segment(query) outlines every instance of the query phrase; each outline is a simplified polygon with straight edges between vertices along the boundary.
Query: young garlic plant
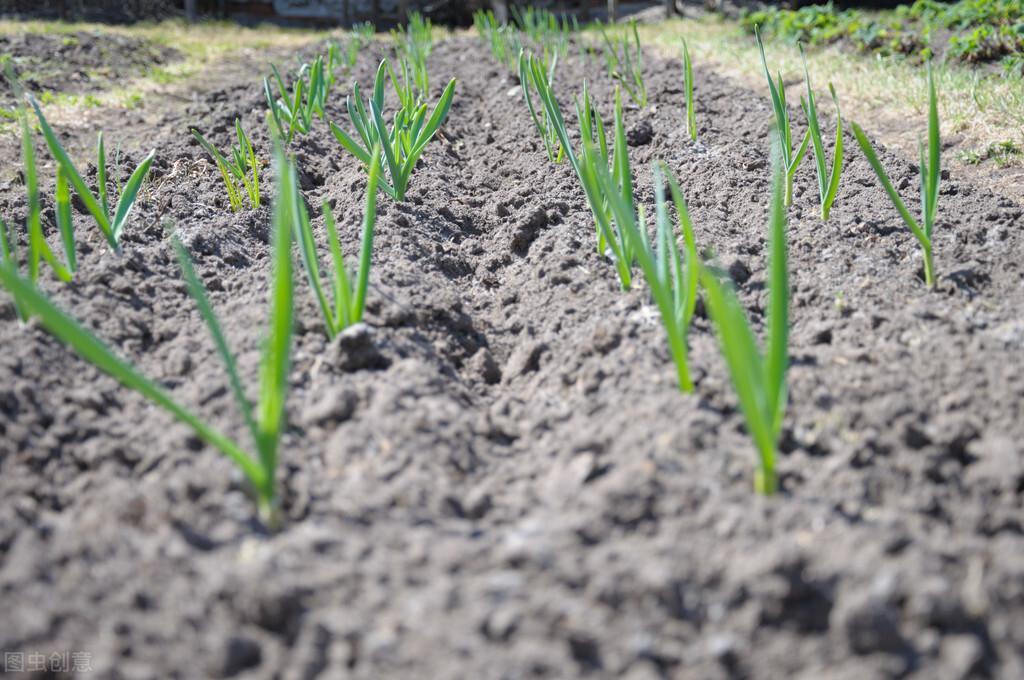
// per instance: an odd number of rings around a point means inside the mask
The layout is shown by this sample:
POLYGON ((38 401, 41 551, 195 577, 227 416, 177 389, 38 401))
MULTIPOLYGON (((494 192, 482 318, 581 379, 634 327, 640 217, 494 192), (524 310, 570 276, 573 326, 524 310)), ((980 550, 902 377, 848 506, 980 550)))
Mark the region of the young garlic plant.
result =
POLYGON ((785 188, 784 204, 788 207, 793 203, 793 182, 795 173, 806 152, 810 139, 810 129, 806 132, 798 148, 793 152, 793 144, 792 133, 783 80, 781 73, 777 74, 777 83, 772 77, 768 69, 762 41, 757 26, 755 26, 755 35, 765 76, 768 83, 775 119, 775 128, 778 135, 782 161, 784 166, 785 188))
POLYGON ((332 339, 344 329, 362 320, 368 286, 372 255, 373 238, 376 218, 376 199, 381 162, 381 150, 374 147, 368 177, 359 264, 354 276, 349 275, 340 246, 335 218, 327 202, 322 205, 331 256, 333 305, 329 301, 322 286, 319 258, 309 216, 297 186, 293 183, 291 187, 293 195, 288 202, 293 211, 291 221, 295 228, 301 256, 310 286, 316 298, 324 320, 328 337, 332 339))
POLYGON ((238 145, 231 145, 230 153, 231 157, 230 161, 205 139, 197 129, 192 129, 193 136, 206 151, 214 161, 222 177, 232 212, 239 212, 243 206, 243 190, 248 197, 250 206, 254 210, 260 207, 259 164, 251 141, 244 131, 238 118, 234 122, 238 145))
POLYGON ((233 461, 245 475, 255 493, 259 517, 272 529, 279 520, 276 472, 280 439, 286 425, 285 408, 288 385, 289 362, 293 325, 293 299, 291 253, 291 220, 296 208, 289 203, 295 193, 291 189, 297 181, 294 165, 278 150, 276 160, 278 188, 273 220, 272 275, 268 327, 261 366, 258 404, 254 410, 247 397, 236 368, 236 363, 204 288, 185 249, 175 235, 172 240, 187 285, 225 366, 231 390, 254 441, 255 454, 226 436, 182 405, 159 384, 145 377, 136 368, 119 357, 92 333, 62 311, 29 280, 21 277, 9 263, 0 265, 0 283, 13 297, 19 309, 29 316, 37 318, 46 330, 98 369, 117 379, 126 387, 136 391, 193 429, 198 436, 233 461))
MULTIPOLYGON (((37 101, 31 95, 27 95, 29 103, 34 109, 40 128, 51 154, 58 164, 57 191, 58 225, 67 242, 67 236, 70 232, 70 188, 74 189, 97 224, 112 250, 120 253, 120 239, 132 208, 136 202, 142 184, 149 172, 156 153, 152 150, 133 172, 119 193, 113 213, 111 213, 107 183, 107 164, 103 133, 98 133, 97 152, 97 186, 100 196, 93 194, 47 121, 37 101)), ((68 258, 69 265, 73 262, 73 258, 68 258)))
POLYGON ((514 68, 516 56, 523 50, 523 46, 516 36, 514 31, 509 26, 500 24, 492 10, 477 10, 474 14, 474 27, 482 41, 488 46, 494 58, 505 66, 510 69, 514 68))
POLYGON ((684 85, 686 104, 687 130, 692 142, 697 140, 697 133, 696 116, 694 104, 694 79, 691 59, 686 40, 682 39, 683 68, 684 72, 684 85))
POLYGON ((528 66, 529 59, 525 51, 520 51, 518 62, 519 78, 524 99, 531 117, 544 145, 547 157, 552 163, 559 164, 564 160, 565 152, 559 141, 553 124, 546 111, 542 108, 539 116, 533 100, 532 91, 537 91, 541 88, 550 88, 557 65, 557 52, 552 58, 547 68, 542 70, 543 82, 539 83, 535 82, 535 74, 528 66))
MULTIPOLYGON (((27 254, 28 281, 34 286, 38 280, 42 262, 46 261, 60 281, 69 282, 76 271, 75 242, 70 213, 70 198, 66 181, 58 165, 57 207, 56 214, 65 252, 66 264, 61 263, 53 253, 42 231, 41 208, 38 187, 38 175, 33 145, 25 111, 19 108, 16 113, 22 133, 23 174, 26 186, 27 202, 26 228, 28 237, 27 254)), ((0 263, 15 271, 18 265, 15 235, 5 222, 0 218, 0 263)), ((19 319, 27 321, 27 314, 15 300, 15 306, 19 319)))
POLYGON ((789 301, 786 235, 786 216, 784 206, 784 172, 780 150, 773 154, 773 173, 769 223, 768 304, 765 354, 761 354, 753 331, 731 285, 720 281, 717 274, 708 268, 702 269, 701 278, 707 310, 719 336, 721 351, 727 365, 749 433, 758 450, 759 464, 755 478, 755 491, 765 495, 775 494, 778 485, 776 469, 777 445, 787 404, 786 372, 788 367, 789 301))
POLYGON ((432 23, 417 12, 412 12, 409 16, 408 23, 404 30, 394 29, 392 33, 396 55, 403 64, 409 64, 415 86, 421 99, 429 97, 429 74, 426 61, 433 47, 432 23))
POLYGON ((538 94, 547 117, 551 122, 568 159, 581 184, 594 217, 598 240, 598 252, 603 256, 608 254, 614 262, 622 290, 629 290, 631 283, 632 245, 623 232, 619 230, 608 198, 599 182, 597 168, 602 166, 607 171, 610 162, 617 193, 629 205, 633 205, 632 182, 622 117, 621 94, 616 90, 616 116, 613 154, 609 156, 604 127, 592 104, 585 83, 582 107, 577 103, 577 113, 584 142, 579 154, 574 151, 557 99, 551 86, 546 82, 543 62, 530 54, 527 65, 532 73, 533 82, 538 85, 538 94))
MULTIPOLYGON (((656 236, 654 245, 649 240, 642 211, 638 214, 618 189, 616 181, 605 165, 597 164, 592 168, 600 188, 607 196, 619 230, 624 234, 649 286, 666 332, 670 354, 676 367, 678 384, 681 391, 692 392, 694 387, 689 368, 687 338, 695 309, 700 268, 693 229, 687 206, 676 178, 664 164, 655 164, 653 169, 656 204, 656 236), (670 191, 683 237, 683 252, 681 252, 670 220, 665 196, 670 191)), ((584 147, 590 145, 588 139, 583 140, 584 147)))
MULTIPOLYGON (((839 187, 844 153, 842 121, 838 98, 831 82, 828 87, 836 110, 836 135, 834 144, 831 171, 827 166, 827 158, 823 143, 814 94, 811 84, 805 57, 803 61, 807 94, 806 99, 801 98, 801 104, 808 122, 808 128, 811 139, 818 183, 822 221, 827 221, 839 187)), ((800 56, 804 57, 802 45, 800 56)))
POLYGON ((928 106, 928 130, 927 159, 924 145, 919 142, 921 186, 922 223, 918 222, 910 213, 894 187, 863 130, 855 123, 851 123, 851 127, 860 147, 874 170, 880 182, 907 226, 919 242, 924 258, 924 277, 927 287, 933 288, 936 281, 933 257, 933 233, 936 219, 941 169, 941 156, 937 95, 930 61, 927 68, 928 106))
POLYGON ((605 57, 609 76, 620 83, 627 93, 632 101, 641 108, 646 108, 648 101, 648 94, 643 75, 643 54, 639 37, 637 24, 635 20, 630 22, 632 41, 629 32, 613 41, 602 28, 602 35, 605 45, 605 57))
POLYGON ((598 116, 593 117, 594 125, 590 126, 591 112, 596 111, 589 100, 589 94, 585 91, 583 97, 583 110, 578 113, 583 141, 579 163, 581 171, 580 178, 585 187, 590 188, 586 191, 597 226, 599 254, 610 256, 614 263, 623 290, 630 290, 632 278, 632 267, 635 257, 635 240, 630 238, 622 221, 625 217, 613 209, 616 202, 629 207, 635 216, 633 184, 624 124, 620 89, 616 86, 612 152, 609 159, 603 127, 598 116), (611 183, 606 185, 599 180, 604 172, 610 173, 611 183))
POLYGON ((570 23, 569 19, 564 17, 560 19, 555 13, 550 10, 528 6, 521 8, 514 5, 508 9, 515 24, 536 48, 548 49, 563 56, 568 52, 569 45, 570 23))
MULTIPOLYGON (((343 49, 336 44, 329 45, 329 61, 336 66, 331 71, 332 76, 339 69, 345 74, 349 74, 356 65, 360 52, 370 45, 375 35, 375 27, 368 22, 363 22, 353 26, 348 33, 343 49), (330 47, 334 47, 334 54, 330 52, 330 47)), ((333 86, 334 81, 333 77, 329 83, 333 86)))
POLYGON ((333 76, 329 80, 322 55, 318 56, 311 65, 307 63, 301 66, 290 90, 286 87, 283 77, 275 64, 271 64, 272 75, 277 88, 276 96, 269 78, 264 78, 264 95, 270 114, 270 120, 274 127, 277 137, 287 143, 292 141, 296 133, 307 134, 312 130, 314 114, 324 118, 326 102, 333 76))
MULTIPOLYGON (((584 80, 581 100, 575 101, 575 109, 582 139, 590 143, 589 147, 581 146, 581 158, 585 163, 600 162, 606 167, 611 167, 616 178, 618 165, 614 164, 612 155, 609 150, 604 122, 589 93, 588 83, 584 80), (596 156, 596 160, 592 160, 596 156)), ((590 206, 595 216, 595 231, 597 238, 597 252, 602 257, 608 254, 609 248, 605 232, 601 227, 602 221, 595 212, 600 209, 605 215, 603 221, 610 222, 613 218, 608 200, 597 191, 595 195, 600 199, 599 203, 590 206)), ((580 177, 581 184, 585 178, 580 177)))
POLYGON ((373 162, 373 148, 380 146, 391 182, 380 182, 381 189, 396 201, 403 201, 411 174, 424 150, 449 114, 457 81, 452 78, 427 118, 427 103, 420 103, 407 84, 403 86, 395 77, 388 61, 383 59, 377 71, 372 95, 364 106, 358 84, 354 84, 353 94, 345 100, 349 117, 358 139, 352 137, 332 121, 329 127, 339 143, 369 171, 373 162), (400 108, 394 115, 392 126, 389 130, 383 116, 385 79, 387 73, 400 102, 400 108))

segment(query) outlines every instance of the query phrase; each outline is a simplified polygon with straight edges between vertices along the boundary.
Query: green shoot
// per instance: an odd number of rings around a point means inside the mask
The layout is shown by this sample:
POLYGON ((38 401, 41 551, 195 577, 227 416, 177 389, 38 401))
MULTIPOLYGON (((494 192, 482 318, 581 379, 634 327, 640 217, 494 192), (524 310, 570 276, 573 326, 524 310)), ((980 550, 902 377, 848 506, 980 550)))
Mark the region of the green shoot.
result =
POLYGON ((62 265, 54 255, 42 231, 41 210, 38 187, 38 175, 34 147, 25 112, 22 110, 19 115, 22 132, 23 171, 26 185, 28 210, 27 218, 28 246, 28 266, 29 280, 33 285, 38 281, 41 261, 46 261, 60 280, 67 282, 72 279, 75 268, 75 242, 69 214, 65 222, 65 211, 69 212, 70 204, 68 199, 66 210, 62 201, 67 191, 66 182, 62 183, 59 173, 57 191, 58 207, 57 212, 65 248, 65 256, 69 266, 62 265))
POLYGON ((612 153, 609 155, 603 124, 584 84, 582 108, 577 105, 577 116, 581 124, 582 149, 575 166, 595 219, 599 255, 610 257, 614 263, 623 290, 629 290, 632 282, 633 242, 629 237, 621 220, 625 217, 634 222, 636 218, 633 206, 633 188, 623 121, 621 93, 617 86, 615 97, 615 114, 612 153), (621 215, 614 210, 614 199, 618 199, 630 209, 621 215), (602 174, 608 172, 611 163, 611 184, 606 186, 600 181, 602 174))
MULTIPOLYGON (((533 73, 533 82, 538 85, 538 94, 548 118, 551 122, 568 159, 579 179, 594 217, 598 235, 598 250, 601 255, 608 253, 614 261, 622 290, 629 290, 631 284, 632 246, 625 233, 615 228, 616 221, 609 200, 600 182, 599 167, 608 170, 609 157, 603 126, 592 107, 585 85, 582 108, 576 106, 584 143, 580 154, 574 152, 553 88, 546 82, 544 68, 540 60, 530 54, 527 65, 533 73)), ((621 112, 621 94, 616 90, 616 112, 615 151, 611 159, 616 193, 628 206, 633 206, 632 183, 621 112)))
MULTIPOLYGON (((610 206, 614 206, 613 200, 618 199, 633 212, 634 201, 633 183, 626 140, 621 93, 617 86, 615 93, 615 103, 614 122, 611 185, 601 185, 601 193, 610 206)), ((611 251, 623 290, 628 290, 631 282, 631 269, 634 259, 634 244, 625 232, 622 222, 624 216, 613 210, 614 224, 602 223, 600 231, 603 239, 611 251)), ((597 179, 598 175, 594 174, 599 168, 608 169, 605 159, 597 155, 585 153, 584 162, 593 178, 597 179)))
MULTIPOLYGON (((334 52, 329 49, 328 60, 332 66, 331 74, 339 68, 347 75, 356 65, 360 52, 371 44, 375 34, 375 27, 368 22, 362 22, 353 26, 349 32, 345 44, 343 56, 338 53, 338 46, 333 44, 334 52)), ((333 86, 334 82, 332 77, 329 85, 333 86)))
MULTIPOLYGON (((609 201, 616 223, 628 242, 646 278, 666 332, 670 354, 676 367, 679 388, 684 392, 692 392, 694 387, 689 370, 687 339, 695 308, 700 267, 692 224, 686 203, 676 179, 666 166, 654 165, 656 208, 656 239, 653 245, 648 237, 642 211, 638 216, 633 207, 618 190, 616 181, 605 165, 597 164, 592 168, 599 185, 609 201), (671 192, 678 216, 684 242, 685 258, 681 253, 669 219, 665 193, 671 192), (668 182, 666 186, 662 175, 667 177, 668 182)), ((584 139, 584 148, 592 143, 584 139)))
POLYGON ((432 23, 417 12, 412 12, 409 16, 407 25, 404 30, 394 29, 392 33, 395 49, 399 60, 410 65, 414 83, 422 100, 429 96, 429 74, 426 61, 433 47, 432 23))
POLYGON ((927 68, 928 94, 928 144, 927 159, 924 145, 919 142, 922 214, 923 225, 913 218, 894 187, 863 130, 855 123, 850 124, 858 143, 887 193, 909 229, 917 239, 922 249, 924 261, 924 276, 927 287, 933 288, 936 281, 933 258, 933 244, 932 237, 936 219, 941 168, 939 123, 937 97, 930 61, 927 68))
POLYGON ((380 187, 396 201, 403 201, 411 174, 427 144, 431 141, 445 119, 450 109, 455 89, 456 79, 450 81, 427 118, 427 105, 409 96, 409 90, 397 81, 388 61, 383 59, 377 71, 372 95, 364 106, 358 84, 354 85, 353 95, 346 99, 348 114, 358 140, 331 121, 330 128, 338 142, 369 171, 373 161, 373 149, 379 145, 383 153, 391 183, 381 182, 380 187), (403 106, 395 113, 391 130, 387 127, 383 115, 385 87, 385 77, 389 72, 393 86, 403 106))
POLYGON ((811 136, 810 129, 806 132, 801 143, 794 154, 791 125, 786 100, 784 85, 781 73, 777 74, 777 83, 772 77, 768 69, 763 46, 758 29, 755 25, 755 36, 760 55, 765 76, 767 80, 771 97, 785 174, 785 206, 791 206, 793 199, 793 181, 795 173, 806 152, 811 136))
MULTIPOLYGON (((589 93, 588 83, 583 81, 582 104, 577 100, 575 108, 582 139, 590 144, 590 150, 585 146, 581 149, 586 153, 585 162, 590 163, 592 154, 598 154, 598 161, 607 167, 612 165, 612 157, 609 151, 605 126, 599 111, 594 105, 589 93)), ((595 214, 595 229, 597 237, 597 251, 600 256, 605 256, 608 247, 604 232, 601 227, 601 222, 595 214)), ((612 219, 611 208, 606 198, 601 197, 600 206, 592 205, 592 210, 601 209, 606 215, 608 220, 612 219)), ((596 193, 600 198, 600 190, 596 193)))
POLYGON ((202 135, 197 129, 192 129, 193 136, 206 151, 215 162, 223 180, 227 192, 231 210, 236 213, 243 208, 243 191, 247 194, 251 209, 260 208, 259 165, 252 143, 244 131, 237 117, 235 123, 236 136, 238 144, 231 147, 231 160, 227 159, 210 143, 202 135))
POLYGON ((326 88, 328 93, 335 83, 337 71, 344 67, 341 61, 341 54, 339 45, 332 41, 327 43, 327 53, 324 65, 324 76, 326 84, 326 88))
POLYGON ((574 41, 577 47, 578 54, 580 61, 585 67, 589 67, 590 61, 590 48, 586 41, 580 33, 580 26, 575 15, 571 16, 572 27, 571 31, 574 35, 574 41))
POLYGON ((509 69, 514 68, 516 56, 523 50, 523 46, 516 33, 512 27, 500 24, 492 10, 477 10, 474 14, 474 25, 478 34, 488 47, 495 58, 509 69))
POLYGON ((570 22, 568 18, 564 17, 560 19, 555 13, 549 10, 530 6, 522 7, 512 5, 508 9, 515 23, 519 26, 522 33, 527 37, 534 47, 542 51, 550 51, 563 56, 568 53, 569 44, 570 22))
MULTIPOLYGON (((12 272, 16 272, 17 268, 17 255, 14 238, 7 225, 1 218, 0 220, 0 269, 6 269, 12 272)), ((17 299, 13 300, 16 313, 19 319, 24 322, 28 320, 28 316, 18 303, 17 299)))
POLYGON ((361 321, 363 315, 371 265, 373 237, 376 218, 376 199, 381 161, 381 153, 379 147, 372 150, 372 160, 368 179, 359 264, 354 277, 350 276, 341 251, 335 219, 327 203, 322 204, 333 267, 332 288, 334 303, 332 307, 322 287, 319 260, 310 219, 296 185, 290 187, 294 194, 288 201, 294 212, 291 217, 309 283, 323 315, 328 336, 331 340, 344 329, 361 321))
MULTIPOLYGON (((525 50, 544 55, 546 63, 567 55, 570 47, 570 34, 578 30, 577 20, 566 17, 560 18, 550 10, 527 7, 510 6, 509 10, 514 23, 500 24, 492 10, 477 10, 473 16, 475 29, 482 40, 490 49, 494 57, 511 71, 517 71, 519 54, 525 50)), ((580 53, 586 55, 581 42, 580 53)))
POLYGON ((769 227, 769 268, 766 354, 761 354, 752 329, 732 287, 722 283, 714 272, 705 268, 701 275, 708 312, 719 336, 721 350, 727 365, 749 433, 759 451, 759 465, 755 478, 755 491, 765 495, 775 494, 778 485, 776 469, 777 445, 787 403, 786 373, 788 365, 788 284, 786 238, 786 218, 783 193, 784 173, 778 158, 774 158, 769 227))
POLYGON ((345 74, 350 73, 357 63, 359 54, 363 47, 353 35, 345 44, 345 49, 343 65, 343 70, 345 74))
POLYGON ((276 65, 271 64, 273 82, 278 87, 275 95, 270 78, 264 78, 264 96, 270 112, 270 118, 278 137, 288 143, 292 141, 296 133, 307 134, 312 130, 314 114, 324 118, 326 102, 332 78, 327 77, 323 56, 318 56, 311 65, 307 63, 301 66, 290 90, 286 85, 276 65))
POLYGON ((55 207, 55 212, 58 229, 60 233, 67 264, 66 269, 72 276, 77 270, 76 247, 71 206, 71 195, 66 170, 58 164, 56 174, 55 207))
POLYGON ((632 38, 632 45, 629 32, 613 41, 602 28, 602 34, 605 45, 605 54, 609 75, 620 83, 635 104, 642 108, 646 108, 648 101, 648 95, 642 71, 643 55, 638 32, 637 24, 635 20, 630 22, 632 38))
POLYGON ((6 223, 0 218, 0 264, 8 267, 15 270, 17 266, 17 255, 13 237, 6 223))
POLYGON ((376 28, 371 22, 363 21, 353 25, 350 30, 350 38, 354 40, 362 48, 368 47, 373 42, 376 32, 376 28))
POLYGON ((687 131, 692 141, 697 141, 697 136, 696 114, 694 106, 694 81, 692 65, 690 54, 686 40, 682 39, 682 45, 684 76, 684 86, 686 102, 687 124, 687 131))
MULTIPOLYGON (((136 201, 142 184, 150 169, 156 152, 152 150, 132 173, 119 195, 113 214, 110 214, 106 181, 106 159, 102 131, 98 136, 97 182, 99 191, 99 197, 93 194, 47 121, 37 101, 28 94, 28 100, 35 112, 42 133, 52 155, 63 171, 65 178, 81 199, 106 238, 112 250, 120 252, 120 240, 130 212, 136 201)), ((62 190, 58 180, 58 194, 62 190)))
MULTIPOLYGON (((831 172, 827 169, 826 156, 821 133, 814 94, 810 81, 805 58, 804 65, 807 98, 800 101, 806 116, 815 160, 821 208, 821 220, 827 221, 839 187, 843 158, 842 120, 837 96, 833 85, 829 82, 829 88, 836 110, 836 131, 831 172)), ((803 50, 801 45, 801 55, 803 58, 803 50)))
MULTIPOLYGON (((10 292, 21 310, 39 319, 45 329, 96 367, 142 395, 194 430, 199 437, 219 450, 239 467, 255 491, 259 516, 271 527, 276 526, 278 501, 275 475, 280 435, 285 426, 284 410, 292 333, 293 296, 290 247, 291 235, 289 220, 293 210, 286 200, 275 204, 273 235, 273 271, 268 332, 262 360, 258 409, 254 412, 245 395, 230 351, 205 291, 186 251, 175 236, 173 242, 189 291, 196 301, 201 315, 208 326, 218 351, 225 364, 230 386, 254 441, 256 455, 251 454, 176 401, 165 389, 142 375, 136 368, 118 357, 101 340, 59 309, 29 281, 19 276, 10 264, 0 265, 0 284, 10 292)), ((295 181, 295 167, 278 152, 278 196, 293 196, 290 188, 295 181)))
POLYGON ((524 98, 532 120, 542 139, 548 159, 552 162, 558 164, 564 159, 564 149, 560 144, 552 122, 544 109, 539 116, 532 97, 531 90, 537 90, 541 87, 550 87, 557 64, 557 53, 553 57, 548 68, 543 73, 546 81, 538 85, 533 79, 534 73, 528 67, 528 59, 525 52, 520 51, 519 58, 519 78, 524 98))

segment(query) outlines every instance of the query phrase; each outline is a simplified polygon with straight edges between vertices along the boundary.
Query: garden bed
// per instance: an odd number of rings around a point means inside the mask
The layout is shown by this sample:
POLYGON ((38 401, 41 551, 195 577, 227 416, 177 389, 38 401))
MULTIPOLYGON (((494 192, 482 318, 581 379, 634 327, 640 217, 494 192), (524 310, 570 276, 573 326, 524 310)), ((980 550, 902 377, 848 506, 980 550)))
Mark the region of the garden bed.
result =
MULTIPOLYGON (((661 328, 644 286, 620 293, 612 264, 595 253, 592 217, 570 166, 548 163, 514 80, 472 36, 440 42, 429 62, 435 89, 454 76, 459 88, 441 140, 428 147, 403 205, 381 197, 366 324, 328 343, 315 302, 297 277, 295 349, 282 458, 283 528, 272 535, 256 523, 242 480, 230 463, 165 414, 88 366, 32 323, 23 327, 6 295, 0 307, 0 648, 20 653, 85 652, 97 677, 601 678, 737 677, 956 678, 1024 676, 1024 527, 1024 407, 1024 246, 1019 205, 952 177, 943 180, 935 245, 939 284, 932 292, 921 283, 918 250, 854 142, 831 221, 819 221, 813 163, 802 165, 789 221, 792 332, 789 413, 784 428, 779 495, 764 499, 751 491, 755 459, 709 324, 700 308, 690 339, 696 393, 680 394, 661 328)), ((154 147, 158 158, 116 256, 83 212, 76 212, 82 267, 73 285, 43 284, 56 301, 179 398, 232 435, 244 436, 220 362, 181 279, 164 227, 173 223, 196 262, 249 385, 257 375, 269 280, 269 209, 230 213, 217 173, 188 132, 193 125, 224 146, 239 115, 265 158, 269 147, 260 81, 207 72, 194 98, 160 102, 159 123, 100 110, 95 121, 133 164, 154 147)), ((764 307, 770 105, 766 92, 745 90, 696 66, 699 143, 686 136, 679 63, 651 60, 647 69, 651 107, 625 111, 639 198, 653 212, 650 161, 662 158, 677 174, 692 211, 698 246, 729 270, 744 306, 759 324, 764 307)), ((365 177, 321 124, 293 144, 308 204, 332 203, 348 254, 358 247, 365 177)), ((613 91, 600 66, 568 58, 555 84, 566 111, 585 73, 607 118, 613 91)), ((0 213, 16 224, 25 211, 24 187, 10 171, 0 180, 0 213)), ((918 180, 914 163, 882 153, 894 182, 912 191, 918 180)), ((0 147, 4 168, 20 167, 18 140, 5 136, 0 147)), ((380 55, 364 52, 354 76, 367 87, 380 55)), ((42 171, 45 204, 53 194, 53 164, 42 171)), ((91 147, 93 130, 83 130, 70 145, 91 147)), ((329 112, 340 121, 344 98, 335 92, 329 112)))

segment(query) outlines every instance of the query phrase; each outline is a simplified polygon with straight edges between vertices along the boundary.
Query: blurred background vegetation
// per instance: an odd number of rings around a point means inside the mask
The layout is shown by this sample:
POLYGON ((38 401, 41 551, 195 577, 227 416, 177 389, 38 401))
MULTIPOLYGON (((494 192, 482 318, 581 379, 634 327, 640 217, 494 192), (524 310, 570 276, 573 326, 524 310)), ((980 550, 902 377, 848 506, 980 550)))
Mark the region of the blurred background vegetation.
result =
MULTIPOLYGON (((530 5, 573 16, 581 27, 580 40, 599 42, 598 26, 613 32, 612 21, 637 20, 645 46, 670 58, 680 58, 680 39, 685 37, 700 69, 706 67, 755 89, 764 85, 752 37, 754 25, 760 25, 769 58, 789 81, 798 82, 803 71, 798 44, 806 48, 810 72, 814 80, 834 83, 851 115, 873 123, 876 135, 914 157, 924 101, 923 62, 932 60, 941 94, 942 122, 954 156, 964 165, 1017 170, 994 181, 1024 186, 1024 0, 921 0, 900 4, 887 0, 819 4, 763 2, 752 0, 655 0, 628 2, 613 0, 549 0, 515 5, 530 5)), ((168 48, 184 58, 155 59, 134 68, 138 76, 119 88, 94 94, 86 89, 104 82, 97 67, 82 68, 83 86, 46 94, 72 108, 115 103, 140 107, 148 92, 167 84, 188 79, 218 60, 246 49, 299 44, 322 39, 366 20, 385 30, 402 23, 409 12, 418 11, 454 31, 469 25, 475 9, 492 8, 499 19, 511 17, 509 1, 491 0, 0 0, 0 61, 13 60, 20 73, 46 73, 46 58, 39 54, 20 55, 26 35, 58 34, 51 59, 73 59, 77 31, 118 31, 124 39, 140 39, 163 55, 168 48)), ((126 74, 126 65, 114 65, 110 76, 126 74)), ((4 103, 0 97, 0 132, 4 126, 4 103)))

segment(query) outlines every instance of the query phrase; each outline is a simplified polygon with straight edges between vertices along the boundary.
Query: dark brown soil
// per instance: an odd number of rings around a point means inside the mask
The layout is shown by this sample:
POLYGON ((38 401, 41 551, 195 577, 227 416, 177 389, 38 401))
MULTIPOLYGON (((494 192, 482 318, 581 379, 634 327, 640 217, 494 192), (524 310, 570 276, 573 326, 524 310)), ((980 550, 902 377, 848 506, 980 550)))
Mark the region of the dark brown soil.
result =
MULTIPOLYGON (((181 56, 175 49, 142 39, 108 31, 81 31, 63 34, 23 32, 18 34, 0 35, 0 64, 10 58, 15 73, 28 89, 38 94, 42 92, 76 94, 95 93, 131 79, 145 75, 150 69, 166 64, 181 56)), ((11 107, 15 99, 4 81, 0 93, 0 106, 11 107)))
MULTIPOLYGON (((430 145, 404 205, 381 201, 367 325, 328 344, 308 289, 300 288, 290 418, 283 454, 286 525, 277 535, 263 533, 233 466, 161 411, 92 369, 34 326, 19 326, 8 302, 0 315, 0 648, 13 651, 85 651, 102 678, 699 678, 1024 678, 1024 463, 1024 319, 1022 208, 953 176, 944 181, 936 243, 939 289, 924 289, 916 246, 860 155, 852 153, 831 222, 819 222, 812 165, 804 163, 789 226, 793 304, 791 403, 784 433, 783 492, 767 500, 751 493, 755 460, 708 322, 698 317, 691 339, 696 394, 679 394, 657 316, 642 289, 623 295, 609 263, 595 253, 592 221, 570 167, 547 164, 513 80, 470 38, 455 38, 437 47, 430 67, 436 88, 458 76, 458 92, 442 141, 430 145)), ((216 425, 244 438, 216 353, 182 283, 161 225, 168 218, 180 229, 214 300, 250 385, 255 383, 266 309, 268 210, 229 213, 216 175, 186 131, 195 124, 226 145, 231 121, 240 114, 265 152, 262 97, 255 71, 246 78, 212 78, 185 104, 172 100, 144 126, 111 110, 100 122, 134 160, 155 145, 159 158, 120 257, 111 254, 85 216, 78 214, 82 268, 74 285, 44 284, 58 302, 216 425)), ((627 111, 633 154, 641 200, 651 206, 650 161, 663 158, 678 174, 694 215, 698 240, 736 276, 742 301, 758 322, 763 308, 770 107, 766 96, 698 70, 699 144, 686 138, 678 63, 650 61, 651 108, 627 111)), ((295 145, 308 203, 334 202, 349 253, 356 249, 364 179, 321 124, 295 145)), ((0 182, 0 213, 16 221, 24 214, 23 188, 14 177, 0 182)), ((882 154, 896 181, 912 194, 917 170, 905 159, 882 154)), ((569 59, 557 75, 564 109, 583 71, 569 59)), ((612 91, 595 63, 588 71, 607 117, 612 91)), ((0 158, 17 167, 17 140, 5 137, 0 158)), ((357 75, 367 83, 378 55, 365 54, 357 75)))

